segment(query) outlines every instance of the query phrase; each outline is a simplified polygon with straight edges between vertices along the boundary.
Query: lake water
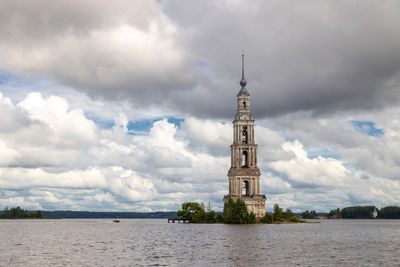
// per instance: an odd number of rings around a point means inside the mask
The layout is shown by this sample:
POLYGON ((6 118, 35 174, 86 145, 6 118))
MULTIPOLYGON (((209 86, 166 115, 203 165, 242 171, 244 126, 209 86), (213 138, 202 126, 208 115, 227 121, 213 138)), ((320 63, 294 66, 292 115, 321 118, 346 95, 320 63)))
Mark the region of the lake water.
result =
POLYGON ((0 266, 152 266, 297 266, 400 266, 400 220, 323 220, 315 224, 249 225, 226 225, 220 224, 206 225, 167 223, 167 219, 124 219, 119 223, 112 223, 111 219, 65 219, 61 220, 0 220, 0 266))

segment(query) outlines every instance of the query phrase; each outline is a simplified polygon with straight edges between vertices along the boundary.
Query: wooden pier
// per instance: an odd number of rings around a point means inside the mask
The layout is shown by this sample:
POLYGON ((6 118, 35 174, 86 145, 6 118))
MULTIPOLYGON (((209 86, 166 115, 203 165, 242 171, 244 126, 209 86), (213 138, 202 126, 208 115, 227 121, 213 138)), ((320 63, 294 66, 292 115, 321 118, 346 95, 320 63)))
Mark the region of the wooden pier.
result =
POLYGON ((178 223, 188 223, 191 221, 188 219, 180 219, 168 218, 168 223, 173 223, 177 222, 178 223))

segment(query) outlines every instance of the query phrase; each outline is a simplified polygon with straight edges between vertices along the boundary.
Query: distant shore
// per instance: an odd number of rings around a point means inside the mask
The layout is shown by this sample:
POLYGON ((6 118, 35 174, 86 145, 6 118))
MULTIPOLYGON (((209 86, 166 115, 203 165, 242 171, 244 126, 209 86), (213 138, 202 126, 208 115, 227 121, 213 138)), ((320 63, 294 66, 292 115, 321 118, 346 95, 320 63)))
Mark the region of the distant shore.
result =
POLYGON ((115 218, 126 219, 131 218, 129 219, 139 218, 143 219, 154 218, 164 219, 169 218, 178 218, 175 211, 164 212, 160 211, 156 212, 103 212, 81 211, 42 211, 42 217, 50 217, 68 219, 66 218, 75 219, 83 218, 90 219, 111 219, 115 218))
POLYGON ((0 218, 0 220, 48 220, 61 219, 63 218, 51 217, 42 217, 40 218, 0 218))

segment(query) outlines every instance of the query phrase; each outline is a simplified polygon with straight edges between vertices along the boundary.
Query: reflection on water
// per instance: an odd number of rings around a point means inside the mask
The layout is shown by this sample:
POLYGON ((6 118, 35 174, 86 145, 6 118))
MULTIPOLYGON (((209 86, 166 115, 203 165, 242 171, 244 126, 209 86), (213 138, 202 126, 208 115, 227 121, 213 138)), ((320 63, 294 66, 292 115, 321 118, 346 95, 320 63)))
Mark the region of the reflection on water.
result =
POLYGON ((0 220, 0 266, 133 266, 137 265, 170 266, 206 266, 253 266, 257 265, 286 266, 291 265, 328 266, 344 265, 351 266, 400 266, 400 220, 323 220, 317 224, 251 225, 222 225, 168 224, 166 220, 152 220, 124 219, 118 224, 109 220, 97 219, 95 220, 0 220))

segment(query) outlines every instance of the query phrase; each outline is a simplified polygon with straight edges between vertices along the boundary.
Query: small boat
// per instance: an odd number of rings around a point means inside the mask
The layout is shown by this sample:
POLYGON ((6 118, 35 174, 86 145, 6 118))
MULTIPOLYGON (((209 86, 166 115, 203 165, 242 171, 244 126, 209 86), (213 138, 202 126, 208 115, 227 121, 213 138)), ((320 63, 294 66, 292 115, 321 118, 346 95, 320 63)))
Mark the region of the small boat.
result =
POLYGON ((116 218, 114 219, 113 220, 114 223, 119 223, 120 221, 120 220, 116 218))

